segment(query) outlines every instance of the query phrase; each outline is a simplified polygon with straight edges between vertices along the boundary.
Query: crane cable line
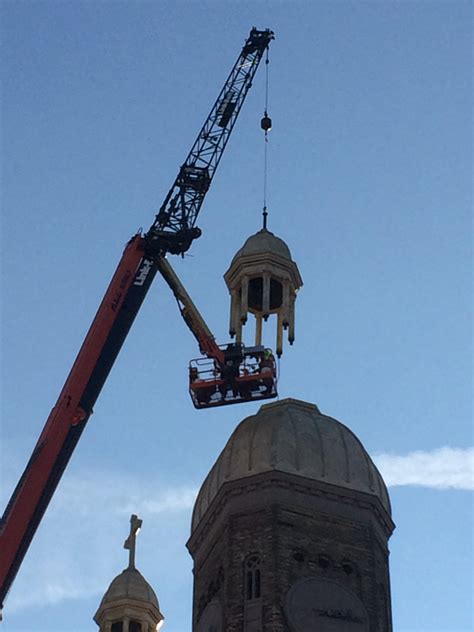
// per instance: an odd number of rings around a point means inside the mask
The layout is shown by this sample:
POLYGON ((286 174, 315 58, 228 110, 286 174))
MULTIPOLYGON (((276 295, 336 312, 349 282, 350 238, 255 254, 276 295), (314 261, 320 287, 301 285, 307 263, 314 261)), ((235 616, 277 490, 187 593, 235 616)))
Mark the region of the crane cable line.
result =
MULTIPOLYGON (((268 133, 272 127, 272 121, 268 114, 269 73, 269 57, 268 46, 266 52, 265 66, 266 70, 265 87, 265 102, 264 115, 261 121, 261 127, 264 131, 264 163, 263 186, 263 228, 267 230, 267 218, 268 214, 267 207, 267 191, 268 169, 268 133)), ((276 377, 278 382, 280 376, 280 358, 278 355, 277 364, 276 377)), ((279 401, 279 394, 277 394, 277 398, 279 401)))
POLYGON ((264 115, 261 121, 261 128, 265 131, 264 144, 264 163, 263 186, 263 228, 267 229, 267 218, 268 214, 267 209, 267 183, 268 161, 268 133, 272 127, 272 123, 271 119, 268 115, 268 103, 269 81, 269 53, 267 47, 266 52, 265 66, 266 70, 265 89, 265 102, 264 115))

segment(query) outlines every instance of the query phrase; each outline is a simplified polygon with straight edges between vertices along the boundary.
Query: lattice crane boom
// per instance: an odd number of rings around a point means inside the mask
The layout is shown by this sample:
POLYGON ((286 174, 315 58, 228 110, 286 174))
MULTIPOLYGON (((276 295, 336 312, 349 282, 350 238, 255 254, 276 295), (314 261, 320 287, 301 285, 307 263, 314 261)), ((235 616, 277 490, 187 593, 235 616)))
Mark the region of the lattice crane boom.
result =
POLYGON ((176 178, 146 236, 148 247, 153 251, 162 249, 173 254, 182 254, 188 250, 193 240, 201 235, 201 231, 196 226, 196 221, 205 196, 208 190, 256 72, 263 55, 273 37, 273 32, 267 29, 262 31, 252 28, 241 52, 229 75, 176 178))

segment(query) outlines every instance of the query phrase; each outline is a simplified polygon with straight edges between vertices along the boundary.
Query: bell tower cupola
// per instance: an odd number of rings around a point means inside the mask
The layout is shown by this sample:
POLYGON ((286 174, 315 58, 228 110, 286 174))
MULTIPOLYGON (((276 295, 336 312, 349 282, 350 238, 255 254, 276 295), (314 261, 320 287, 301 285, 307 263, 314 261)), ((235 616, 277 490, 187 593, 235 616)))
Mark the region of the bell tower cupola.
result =
POLYGON ((246 324, 249 311, 255 316, 256 322, 255 345, 262 345, 262 323, 271 315, 277 315, 277 330, 276 353, 280 358, 283 348, 283 330, 288 330, 288 340, 291 345, 295 337, 295 301, 298 290, 303 284, 297 265, 292 259, 290 251, 286 243, 264 227, 254 235, 250 236, 234 257, 224 277, 231 296, 230 333, 238 342, 242 342, 242 327, 246 324))

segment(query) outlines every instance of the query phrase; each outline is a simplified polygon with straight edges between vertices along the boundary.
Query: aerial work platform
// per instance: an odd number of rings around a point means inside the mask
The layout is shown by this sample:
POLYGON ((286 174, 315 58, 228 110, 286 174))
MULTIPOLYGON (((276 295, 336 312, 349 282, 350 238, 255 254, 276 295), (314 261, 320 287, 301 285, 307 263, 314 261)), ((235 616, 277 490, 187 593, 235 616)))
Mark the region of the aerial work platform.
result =
POLYGON ((222 364, 217 363, 213 358, 205 357, 192 360, 189 365, 189 389, 193 403, 196 408, 206 408, 273 398, 277 396, 277 375, 275 359, 271 351, 262 346, 246 347, 241 343, 233 343, 221 347, 225 358, 222 364))

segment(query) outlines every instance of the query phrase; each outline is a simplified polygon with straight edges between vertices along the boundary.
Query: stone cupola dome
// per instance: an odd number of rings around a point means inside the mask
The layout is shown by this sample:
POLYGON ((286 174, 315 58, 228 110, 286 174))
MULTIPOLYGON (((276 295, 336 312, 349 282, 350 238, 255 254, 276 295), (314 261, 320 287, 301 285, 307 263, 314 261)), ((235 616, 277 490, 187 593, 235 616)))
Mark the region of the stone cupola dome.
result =
POLYGON ((292 260, 289 248, 284 241, 265 228, 263 228, 246 240, 244 244, 237 252, 233 258, 231 264, 232 265, 239 259, 242 257, 246 257, 270 252, 285 259, 292 260))
POLYGON ((338 421, 321 413, 315 405, 290 398, 262 406, 258 413, 244 419, 234 431, 200 489, 193 512, 192 527, 193 532, 220 491, 228 483, 272 471, 287 473, 313 481, 342 490, 361 492, 370 501, 379 501, 390 519, 391 511, 389 497, 385 484, 375 465, 359 440, 351 430, 338 421))
POLYGON ((159 610, 159 605, 157 597, 153 589, 140 572, 136 569, 127 568, 123 572, 113 579, 102 600, 100 605, 101 609, 104 605, 115 603, 123 599, 131 600, 151 604, 159 610))

